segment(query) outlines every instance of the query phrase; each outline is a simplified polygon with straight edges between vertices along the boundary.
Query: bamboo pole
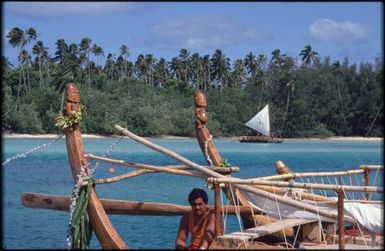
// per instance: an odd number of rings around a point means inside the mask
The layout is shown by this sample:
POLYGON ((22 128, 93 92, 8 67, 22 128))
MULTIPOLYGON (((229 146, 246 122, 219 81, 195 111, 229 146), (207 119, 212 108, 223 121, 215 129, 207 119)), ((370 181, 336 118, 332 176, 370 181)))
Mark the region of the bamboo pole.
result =
MULTIPOLYGON (((142 144, 143 144, 152 149, 162 153, 171 157, 209 176, 217 178, 226 178, 226 176, 217 173, 193 162, 179 155, 171 150, 165 148, 161 146, 155 144, 145 139, 134 134, 126 129, 123 128, 118 125, 115 125, 115 128, 121 133, 142 144)), ((336 220, 338 216, 335 212, 324 210, 308 204, 298 201, 292 201, 282 196, 274 194, 249 186, 237 184, 234 184, 234 186, 242 190, 265 197, 271 199, 275 200, 280 203, 281 203, 305 210, 313 213, 318 214, 331 219, 336 220)), ((355 222, 354 219, 349 216, 346 216, 346 221, 353 223, 355 222)))
MULTIPOLYGON (((101 198, 100 200, 106 213, 116 215, 133 215, 156 216, 174 216, 183 215, 191 210, 191 206, 178 205, 170 203, 147 202, 120 200, 106 199, 101 198)), ((34 193, 27 193, 22 193, 21 197, 22 205, 31 208, 41 208, 62 211, 68 211, 71 200, 70 196, 54 195, 34 193)), ((239 207, 239 209, 234 206, 223 206, 224 210, 230 215, 234 215, 239 211, 241 215, 250 215, 252 212, 250 208, 246 206, 239 207)), ((214 210, 214 206, 209 206, 213 212, 214 210)), ((253 212, 257 212, 254 208, 253 212)))
POLYGON ((338 176, 346 175, 359 174, 364 173, 364 169, 358 169, 354 170, 339 171, 333 172, 313 172, 295 173, 291 173, 276 175, 254 178, 257 180, 268 180, 285 179, 299 177, 309 177, 338 176))
POLYGON ((220 179, 221 178, 215 178, 209 177, 211 178, 207 178, 207 182, 216 184, 217 183, 222 183, 226 184, 227 183, 237 184, 260 185, 266 185, 280 187, 296 188, 311 189, 337 190, 342 190, 356 192, 379 193, 383 193, 383 188, 374 186, 358 186, 338 185, 334 185, 314 183, 299 183, 295 182, 273 181, 264 180, 248 179, 232 178, 228 177, 220 179))
MULTIPOLYGON (((98 160, 108 160, 108 162, 132 167, 159 172, 162 172, 175 174, 188 176, 199 177, 199 178, 206 177, 201 175, 193 173, 189 171, 183 170, 179 170, 174 167, 162 167, 151 165, 135 163, 132 163, 121 160, 117 160, 109 159, 104 157, 100 157, 89 154, 88 157, 91 158, 98 160)), ((189 167, 184 166, 177 166, 178 168, 182 168, 185 169, 189 167)))
POLYGON ((144 164, 140 163, 136 163, 122 160, 113 159, 105 157, 92 154, 84 154, 84 157, 88 159, 92 159, 107 162, 113 164, 115 164, 133 167, 140 168, 148 166, 152 167, 156 167, 163 168, 163 167, 176 169, 180 170, 191 168, 186 165, 170 165, 160 166, 144 164))

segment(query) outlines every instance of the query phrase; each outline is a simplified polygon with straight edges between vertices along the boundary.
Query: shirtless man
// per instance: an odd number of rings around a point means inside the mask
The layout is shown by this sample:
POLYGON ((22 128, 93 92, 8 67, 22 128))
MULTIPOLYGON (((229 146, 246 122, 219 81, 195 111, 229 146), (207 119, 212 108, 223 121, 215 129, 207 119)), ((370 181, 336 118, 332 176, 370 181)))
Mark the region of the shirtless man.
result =
POLYGON ((191 211, 183 215, 181 219, 177 236, 175 244, 176 249, 185 249, 192 250, 203 249, 207 249, 213 240, 215 228, 215 215, 207 205, 208 199, 207 193, 201 189, 195 188, 190 192, 188 200, 192 208, 191 211), (191 245, 186 248, 186 242, 189 232, 192 234, 191 241, 191 245))

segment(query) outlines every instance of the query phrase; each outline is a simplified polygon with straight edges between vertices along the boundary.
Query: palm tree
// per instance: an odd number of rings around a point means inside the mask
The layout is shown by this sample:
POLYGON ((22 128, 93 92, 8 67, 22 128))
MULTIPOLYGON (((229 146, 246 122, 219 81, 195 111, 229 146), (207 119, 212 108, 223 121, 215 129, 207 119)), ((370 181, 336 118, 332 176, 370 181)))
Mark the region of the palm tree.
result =
POLYGON ((154 86, 154 66, 156 62, 156 60, 153 56, 153 54, 147 54, 145 57, 145 67, 146 71, 147 84, 152 87, 154 86))
POLYGON ((96 56, 99 61, 100 61, 100 58, 98 57, 104 57, 104 53, 103 49, 99 46, 95 44, 93 44, 92 51, 92 53, 96 56))
POLYGON ((110 53, 107 56, 107 58, 104 69, 107 73, 107 77, 110 76, 111 82, 114 78, 115 66, 115 62, 114 55, 110 53))
POLYGON ((58 39, 55 44, 56 45, 56 49, 55 53, 56 57, 54 59, 60 64, 65 64, 65 57, 67 53, 68 49, 68 45, 66 44, 65 40, 61 38, 62 39, 58 39))
POLYGON ((254 79, 256 75, 258 68, 258 64, 254 54, 251 51, 248 55, 247 53, 245 60, 244 58, 244 65, 246 68, 249 75, 250 79, 254 79))
POLYGON ((299 55, 302 56, 302 61, 305 65, 306 67, 313 63, 316 58, 317 58, 318 52, 313 51, 311 46, 310 45, 306 45, 299 55))
POLYGON ((332 72, 335 76, 341 76, 337 78, 336 77, 337 92, 338 98, 340 102, 341 105, 340 105, 342 117, 343 121, 346 122, 345 113, 345 105, 342 98, 341 91, 340 83, 342 78, 340 77, 343 76, 343 72, 341 68, 342 68, 338 59, 332 66, 333 67, 332 72))
POLYGON ((26 93, 29 94, 31 90, 29 83, 29 69, 28 71, 31 61, 31 57, 28 52, 27 50, 23 49, 19 55, 18 59, 23 67, 23 69, 25 65, 27 73, 27 77, 25 76, 25 72, 23 71, 22 71, 24 82, 26 93))
POLYGON ((175 57, 173 57, 171 61, 170 63, 169 61, 170 70, 175 78, 181 80, 182 78, 182 68, 181 63, 179 58, 175 57))
POLYGON ((266 56, 267 55, 262 54, 259 54, 257 60, 256 59, 257 63, 257 64, 260 70, 264 70, 266 66, 267 60, 268 60, 266 56))
POLYGON ((181 71, 181 80, 184 81, 189 82, 191 74, 190 59, 190 52, 185 49, 181 49, 179 54, 179 58, 181 71))
POLYGON ((211 80, 211 66, 210 57, 209 55, 205 55, 202 59, 202 79, 203 91, 208 90, 206 89, 210 86, 211 80))
POLYGON ((203 68, 202 59, 199 55, 199 53, 194 53, 191 57, 190 61, 192 80, 194 84, 194 89, 198 90, 199 89, 200 89, 202 85, 202 81, 203 75, 202 77, 203 72, 203 68))
POLYGON ((262 101, 265 88, 268 86, 268 78, 267 74, 266 74, 261 70, 259 70, 257 74, 257 85, 258 83, 261 87, 260 96, 257 110, 258 110, 259 112, 262 101))
POLYGON ((123 64, 125 69, 124 74, 125 77, 129 76, 128 75, 128 58, 130 54, 129 48, 126 45, 122 45, 120 48, 120 56, 124 57, 123 58, 123 64))
MULTIPOLYGON (((24 31, 17 27, 15 27, 10 30, 6 37, 8 38, 8 42, 10 43, 12 47, 18 47, 20 48, 19 57, 19 62, 21 62, 20 60, 26 55, 22 56, 22 51, 24 50, 24 46, 33 40, 37 39, 37 33, 35 29, 34 28, 30 28, 24 31)), ((21 82, 21 75, 24 74, 24 65, 22 62, 20 66, 21 69, 19 75, 19 83, 16 101, 15 104, 15 111, 17 108, 17 104, 21 82)), ((28 75, 28 79, 29 77, 29 73, 27 73, 28 75)))
POLYGON ((88 76, 87 80, 88 82, 88 86, 90 87, 91 78, 90 65, 90 54, 92 50, 92 45, 91 47, 92 40, 89 38, 83 38, 80 43, 79 46, 79 50, 82 54, 81 55, 84 59, 86 66, 85 64, 86 70, 86 76, 88 76))
POLYGON ((160 58, 159 62, 157 63, 155 67, 154 80, 154 85, 157 86, 165 86, 170 75, 168 68, 168 66, 166 61, 164 58, 160 58))
POLYGON ((287 84, 286 82, 286 88, 288 88, 287 102, 286 105, 286 113, 285 117, 287 120, 288 108, 289 110, 290 94, 294 91, 295 87, 295 82, 294 80, 290 80, 287 84))
POLYGON ((272 57, 270 61, 274 66, 279 67, 283 65, 284 63, 284 59, 285 61, 286 54, 280 54, 280 49, 276 49, 271 53, 272 55, 272 57))
POLYGON ((41 89, 44 85, 42 79, 42 74, 43 60, 45 60, 48 55, 47 49, 49 48, 47 47, 45 47, 42 41, 38 41, 34 46, 32 49, 32 51, 36 56, 36 60, 38 61, 39 69, 39 81, 40 87, 41 89))
POLYGON ((231 76, 232 74, 232 82, 234 82, 233 86, 239 86, 237 87, 243 86, 244 81, 246 76, 244 64, 242 59, 238 59, 234 61, 233 70, 231 76))
POLYGON ((139 79, 143 80, 147 85, 147 71, 148 71, 147 67, 147 63, 144 55, 140 54, 140 56, 139 54, 135 63, 135 69, 136 75, 139 79))
POLYGON ((220 49, 217 49, 211 59, 210 58, 211 64, 211 76, 213 80, 217 80, 220 84, 221 89, 227 85, 229 75, 230 67, 230 59, 225 56, 220 49))

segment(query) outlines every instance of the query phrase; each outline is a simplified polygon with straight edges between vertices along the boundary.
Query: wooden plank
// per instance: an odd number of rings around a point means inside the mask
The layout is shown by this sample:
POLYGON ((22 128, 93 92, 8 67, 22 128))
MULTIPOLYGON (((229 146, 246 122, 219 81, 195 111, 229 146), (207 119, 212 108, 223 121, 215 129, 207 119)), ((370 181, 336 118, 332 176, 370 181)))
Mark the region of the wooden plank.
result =
POLYGON ((284 220, 269 224, 248 229, 242 232, 235 232, 218 237, 218 238, 225 239, 233 239, 248 240, 252 238, 257 238, 274 233, 274 232, 281 231, 286 228, 310 223, 315 222, 318 220, 298 219, 284 219, 284 220))

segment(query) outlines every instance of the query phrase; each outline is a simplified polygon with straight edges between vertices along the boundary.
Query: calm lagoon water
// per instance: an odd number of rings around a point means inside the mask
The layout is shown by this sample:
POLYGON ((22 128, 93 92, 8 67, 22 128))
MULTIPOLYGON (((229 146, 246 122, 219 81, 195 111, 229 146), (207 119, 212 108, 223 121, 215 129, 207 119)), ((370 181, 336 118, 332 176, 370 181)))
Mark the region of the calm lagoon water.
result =
MULTIPOLYGON (((69 213, 60 211, 26 208, 21 205, 20 195, 24 192, 30 192, 63 195, 71 195, 73 187, 73 183, 65 146, 65 141, 61 139, 48 147, 32 153, 25 158, 16 159, 2 166, 3 248, 14 249, 65 249, 69 213)), ((281 144, 246 144, 231 140, 214 140, 221 155, 233 166, 237 166, 242 170, 233 176, 247 178, 276 174, 274 164, 279 159, 296 172, 329 171, 356 169, 362 164, 383 164, 383 142, 312 140, 287 140, 281 144)), ((209 195, 209 203, 213 204, 213 192, 207 188, 204 180, 188 177, 156 173, 158 174, 146 174, 116 183, 96 186, 99 197, 105 198, 151 202, 163 202, 187 205, 187 196, 193 187, 205 188, 209 195)), ((110 218, 114 226, 131 249, 173 249, 180 217, 170 216, 145 216, 111 215, 110 218)), ((108 157, 136 162, 159 165, 180 164, 174 160, 150 149, 131 140, 123 139, 108 157)), ((196 139, 176 140, 150 139, 155 143, 166 147, 199 164, 206 165, 196 139)), ((49 143, 52 139, 2 139, 2 163, 6 159, 29 150, 36 146, 49 143)), ((116 139, 84 139, 85 152, 103 156, 116 139)), ((122 174, 135 169, 122 166, 114 166, 116 172, 112 175, 106 171, 112 164, 100 163, 94 174, 94 178, 99 178, 122 174)), ((239 231, 239 224, 235 215, 227 218, 226 232, 239 231)), ((101 248, 94 234, 90 248, 101 248)), ((382 173, 377 176, 377 184, 383 186, 382 173)), ((92 167, 97 162, 91 162, 92 167)), ((375 175, 371 175, 374 182, 375 175)))

